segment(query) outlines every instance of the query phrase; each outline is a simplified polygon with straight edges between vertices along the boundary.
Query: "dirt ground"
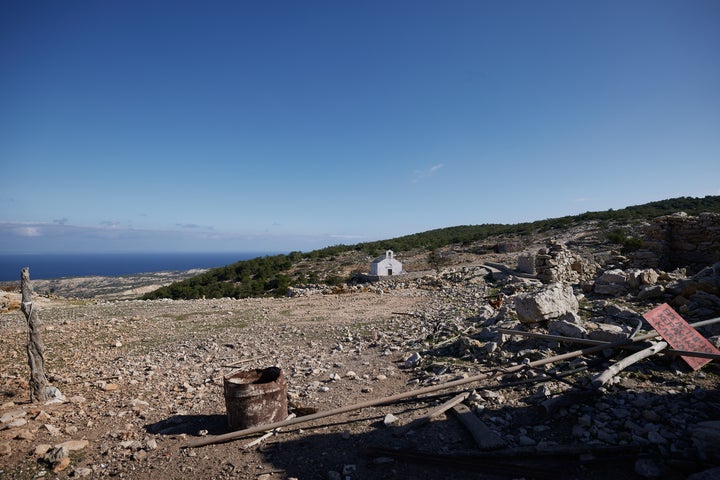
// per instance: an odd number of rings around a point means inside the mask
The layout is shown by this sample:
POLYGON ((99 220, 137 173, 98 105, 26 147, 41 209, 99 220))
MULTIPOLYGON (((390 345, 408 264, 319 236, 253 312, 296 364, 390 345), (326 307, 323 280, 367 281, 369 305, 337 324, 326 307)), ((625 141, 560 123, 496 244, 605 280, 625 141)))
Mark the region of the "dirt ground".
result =
MULTIPOLYGON (((408 313, 420 308, 431 299, 425 292, 406 292, 402 295, 364 294, 283 299, 168 301, 85 302, 54 300, 41 308, 46 365, 51 381, 69 401, 50 405, 29 404, 28 368, 25 354, 26 328, 24 316, 18 311, 1 315, 2 343, 1 414, 22 410, 27 424, 0 432, 0 439, 11 451, 0 458, 0 478, 62 478, 70 476, 141 478, 327 478, 328 472, 346 473, 343 478, 395 478, 409 466, 379 462, 363 455, 364 447, 400 445, 404 441, 392 439, 382 421, 387 412, 405 417, 417 410, 422 414, 423 404, 370 408, 290 428, 253 448, 243 449, 253 438, 193 449, 184 449, 190 439, 228 432, 221 378, 238 368, 242 370, 278 365, 286 375, 291 398, 302 407, 325 410, 406 391, 411 378, 403 370, 404 340, 415 327, 407 325, 410 317, 391 312, 408 313), (70 466, 57 474, 35 452, 38 445, 57 445, 69 440, 88 440, 88 446, 72 453, 70 466)), ((458 428, 448 441, 455 443, 466 440, 458 428)))
MULTIPOLYGON (((425 414, 461 390, 486 388, 475 384, 386 405, 365 408, 284 428, 257 445, 247 446, 256 436, 189 449, 188 442, 228 432, 222 377, 236 371, 279 366, 287 379, 291 412, 325 411, 389 396, 470 375, 486 369, 482 362, 441 357, 420 369, 405 365, 412 353, 427 350, 441 323, 458 331, 471 327, 475 308, 487 302, 480 297, 476 304, 459 301, 451 290, 406 287, 384 291, 274 299, 169 301, 118 301, 38 299, 49 379, 67 400, 52 404, 29 403, 29 370, 25 352, 27 329, 24 316, 18 310, 0 314, 0 416, 7 415, 0 430, 0 479, 58 478, 207 479, 450 479, 565 478, 569 479, 634 478, 660 478, 637 474, 638 454, 630 447, 608 448, 608 458, 599 454, 536 458, 522 451, 524 438, 533 437, 533 444, 577 447, 584 439, 574 434, 585 407, 570 407, 564 415, 531 427, 516 426, 511 419, 522 411, 518 407, 537 387, 481 392, 485 399, 493 398, 483 416, 516 453, 508 458, 482 458, 472 436, 454 415, 441 414, 426 426, 398 435, 399 427, 425 414), (49 457, 47 451, 73 440, 65 466, 49 457)), ((684 381, 672 383, 678 374, 677 363, 660 364, 650 373, 637 372, 626 380, 634 387, 631 406, 647 404, 669 409, 663 398, 669 392, 699 409, 695 417, 714 418, 719 413, 709 411, 718 382, 717 370, 713 364, 694 376, 683 371, 684 381), (703 386, 705 404, 696 402, 698 384, 703 386)), ((677 461, 672 469, 662 466, 662 478, 683 478, 693 467, 677 461)), ((620 392, 615 400, 604 398, 605 409, 615 410, 627 402, 620 392)))

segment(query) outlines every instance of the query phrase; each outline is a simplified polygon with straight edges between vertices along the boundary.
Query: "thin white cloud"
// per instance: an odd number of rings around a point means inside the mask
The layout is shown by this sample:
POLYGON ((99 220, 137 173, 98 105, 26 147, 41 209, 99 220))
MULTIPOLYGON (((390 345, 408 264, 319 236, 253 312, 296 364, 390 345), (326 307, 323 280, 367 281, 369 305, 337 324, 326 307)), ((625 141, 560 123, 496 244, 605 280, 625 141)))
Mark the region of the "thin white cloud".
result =
POLYGON ((104 222, 105 225, 87 226, 46 222, 0 222, 0 249, 3 253, 20 252, 50 252, 157 251, 249 251, 265 253, 296 250, 307 251, 328 246, 338 242, 360 239, 365 237, 353 235, 330 234, 308 235, 294 233, 280 234, 271 234, 258 232, 218 231, 210 227, 195 229, 184 229, 176 226, 172 229, 147 229, 122 226, 116 222, 104 222))
POLYGON ((434 165, 427 169, 423 170, 415 170, 413 173, 413 178, 412 180, 414 184, 426 178, 434 176, 440 169, 444 168, 445 164, 440 162, 439 164, 434 165))
POLYGON ((22 237, 38 237, 42 235, 42 232, 40 228, 35 226, 22 226, 24 227, 19 227, 14 230, 16 234, 22 237))

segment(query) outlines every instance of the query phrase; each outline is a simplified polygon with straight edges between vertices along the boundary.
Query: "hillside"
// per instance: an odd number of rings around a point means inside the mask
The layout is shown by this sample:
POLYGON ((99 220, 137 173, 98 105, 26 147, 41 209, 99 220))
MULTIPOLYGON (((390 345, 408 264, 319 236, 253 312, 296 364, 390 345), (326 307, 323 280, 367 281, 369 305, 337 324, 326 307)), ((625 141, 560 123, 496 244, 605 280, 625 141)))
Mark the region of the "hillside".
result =
POLYGON ((243 298, 263 296, 286 296, 290 288, 310 284, 323 284, 338 287, 352 281, 358 274, 367 273, 371 260, 389 248, 401 257, 407 271, 416 272, 434 269, 492 253, 507 246, 514 250, 529 246, 555 236, 580 237, 596 246, 606 244, 610 247, 638 247, 638 240, 632 237, 637 226, 656 217, 681 211, 693 215, 705 212, 720 212, 720 196, 707 196, 702 198, 680 197, 614 210, 610 210, 516 224, 491 224, 456 226, 428 231, 381 241, 360 243, 353 245, 337 245, 306 253, 297 252, 243 261, 209 271, 144 294, 143 299, 171 298, 176 299, 220 298, 243 298))

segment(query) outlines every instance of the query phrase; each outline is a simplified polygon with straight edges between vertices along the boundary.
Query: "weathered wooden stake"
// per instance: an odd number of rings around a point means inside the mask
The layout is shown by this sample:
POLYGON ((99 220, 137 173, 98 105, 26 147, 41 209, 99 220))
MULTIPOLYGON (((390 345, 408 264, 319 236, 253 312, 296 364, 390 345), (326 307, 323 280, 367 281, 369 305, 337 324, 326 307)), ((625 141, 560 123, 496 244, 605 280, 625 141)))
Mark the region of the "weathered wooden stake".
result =
POLYGON ((25 316, 28 324, 28 341, 27 348, 28 362, 31 370, 30 383, 31 402, 39 401, 43 402, 48 400, 48 390, 49 382, 45 373, 44 360, 44 346, 40 334, 39 327, 41 323, 38 317, 37 310, 33 308, 32 295, 29 273, 29 267, 22 268, 21 279, 21 284, 22 298, 21 309, 25 316))

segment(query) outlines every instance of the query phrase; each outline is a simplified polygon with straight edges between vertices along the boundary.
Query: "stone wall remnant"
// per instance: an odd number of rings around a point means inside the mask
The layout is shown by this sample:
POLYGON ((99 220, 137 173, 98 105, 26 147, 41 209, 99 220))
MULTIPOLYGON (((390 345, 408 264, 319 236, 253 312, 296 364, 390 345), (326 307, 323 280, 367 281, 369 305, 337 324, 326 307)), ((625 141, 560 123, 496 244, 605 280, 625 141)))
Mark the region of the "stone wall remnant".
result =
POLYGON ((633 255, 633 263, 639 266, 658 268, 668 271, 681 267, 686 267, 691 271, 697 272, 704 267, 720 261, 720 213, 702 213, 697 216, 690 216, 683 212, 673 214, 655 218, 643 231, 643 247, 633 255))
POLYGON ((551 241, 546 248, 539 250, 535 257, 535 270, 537 278, 544 283, 552 283, 559 282, 572 283, 578 281, 579 277, 578 272, 573 268, 577 264, 577 260, 563 242, 551 241))

